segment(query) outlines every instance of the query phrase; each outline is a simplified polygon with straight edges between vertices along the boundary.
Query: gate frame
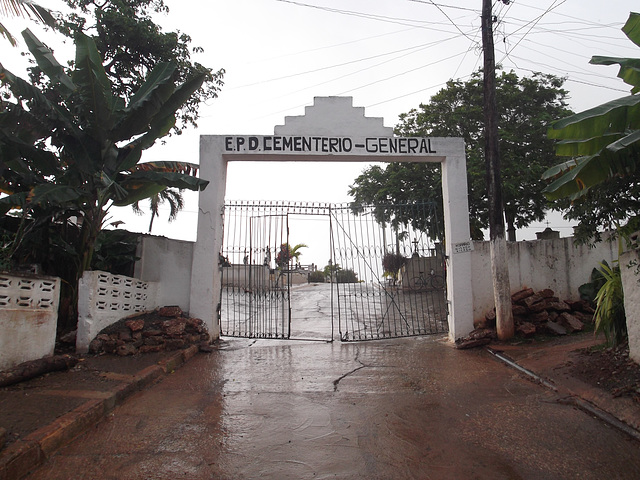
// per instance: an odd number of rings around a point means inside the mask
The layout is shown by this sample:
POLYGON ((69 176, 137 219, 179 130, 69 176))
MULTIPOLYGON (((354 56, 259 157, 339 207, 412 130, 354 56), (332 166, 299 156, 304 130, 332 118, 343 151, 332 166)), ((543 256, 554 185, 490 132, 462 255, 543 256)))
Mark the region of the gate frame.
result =
POLYGON ((223 213, 228 161, 395 162, 441 163, 444 212, 445 254, 447 269, 447 289, 449 336, 451 341, 463 337, 473 330, 473 305, 471 279, 471 251, 473 247, 470 236, 466 160, 463 138, 421 137, 395 137, 391 128, 382 126, 382 119, 364 117, 364 109, 352 107, 352 97, 316 97, 313 106, 306 108, 305 115, 300 117, 286 117, 284 126, 276 126, 274 135, 200 135, 200 175, 211 182, 199 195, 197 240, 194 247, 191 282, 190 315, 203 319, 213 340, 220 337, 218 316, 221 282, 217 257, 221 250, 223 237, 223 213), (297 139, 313 139, 311 150, 297 139), (418 146, 410 149, 416 140, 418 146))

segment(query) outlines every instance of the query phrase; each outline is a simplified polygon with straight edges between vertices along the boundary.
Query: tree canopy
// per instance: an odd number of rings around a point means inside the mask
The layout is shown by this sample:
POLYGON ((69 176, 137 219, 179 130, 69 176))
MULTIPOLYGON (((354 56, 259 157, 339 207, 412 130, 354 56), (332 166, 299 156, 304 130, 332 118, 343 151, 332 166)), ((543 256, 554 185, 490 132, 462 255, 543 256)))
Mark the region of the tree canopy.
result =
MULTIPOLYGON (((581 241, 598 240, 600 230, 614 228, 630 221, 629 228, 633 230, 639 228, 637 213, 640 209, 640 173, 637 168, 640 157, 640 59, 593 56, 590 63, 597 65, 620 65, 618 76, 631 86, 631 94, 559 120, 553 122, 548 132, 549 137, 557 140, 556 151, 558 155, 572 158, 547 170, 543 177, 551 181, 543 191, 550 200, 561 200, 558 204, 567 208, 565 218, 579 220, 578 237, 581 241)), ((640 46, 640 13, 631 13, 622 30, 635 45, 640 46)))
MULTIPOLYGON (((549 204, 541 192, 544 185, 540 176, 555 160, 552 141, 546 137, 547 126, 553 118, 571 113, 566 104, 567 93, 563 88, 564 79, 555 76, 538 73, 520 79, 513 71, 500 73, 496 79, 505 218, 510 240, 515 240, 515 231, 543 218, 549 204)), ((473 239, 483 238, 481 230, 488 225, 483 127, 483 97, 482 74, 480 70, 474 73, 468 81, 452 80, 426 103, 400 116, 400 122, 395 129, 396 134, 404 136, 427 136, 464 137, 467 160, 471 230, 473 239)), ((357 203, 400 203, 430 201, 442 202, 440 169, 435 164, 390 164, 385 167, 373 166, 364 171, 354 182, 349 191, 357 203)))
POLYGON ((197 126, 200 104, 217 97, 219 91, 223 84, 224 69, 214 72, 191 60, 191 53, 201 53, 203 48, 191 46, 191 37, 183 32, 165 32, 153 21, 152 14, 169 14, 169 9, 163 0, 63 0, 73 9, 72 13, 59 16, 57 29, 66 36, 73 38, 80 32, 86 32, 93 36, 99 52, 104 61, 105 72, 112 83, 114 94, 128 99, 141 87, 150 71, 159 63, 170 62, 176 66, 174 80, 180 83, 197 74, 205 74, 204 82, 198 90, 178 111, 178 120, 174 128, 174 133, 179 133, 188 125, 197 126))

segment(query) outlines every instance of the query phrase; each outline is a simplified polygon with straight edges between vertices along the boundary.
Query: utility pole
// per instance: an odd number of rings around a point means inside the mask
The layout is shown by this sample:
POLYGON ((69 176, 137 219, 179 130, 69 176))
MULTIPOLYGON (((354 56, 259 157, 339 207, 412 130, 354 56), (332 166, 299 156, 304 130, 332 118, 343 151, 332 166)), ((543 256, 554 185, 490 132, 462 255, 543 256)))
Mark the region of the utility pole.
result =
MULTIPOLYGON (((498 142, 498 121, 495 79, 495 60, 493 34, 493 27, 494 17, 492 13, 492 0, 483 0, 482 17, 482 32, 484 59, 484 107, 485 129, 485 155, 487 190, 489 205, 490 248, 492 277, 496 312, 496 324, 498 337, 501 341, 514 337, 514 326, 512 310, 507 255, 500 169, 500 162, 498 142)), ((501 0, 504 4, 508 4, 510 0, 501 0)))

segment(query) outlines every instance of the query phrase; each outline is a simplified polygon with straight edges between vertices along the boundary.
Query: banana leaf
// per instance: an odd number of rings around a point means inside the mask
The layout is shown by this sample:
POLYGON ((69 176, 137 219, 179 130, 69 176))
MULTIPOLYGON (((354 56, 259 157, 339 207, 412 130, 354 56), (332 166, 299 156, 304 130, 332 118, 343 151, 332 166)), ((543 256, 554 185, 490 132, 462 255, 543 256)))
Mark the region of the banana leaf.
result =
MULTIPOLYGON (((73 122, 73 117, 70 112, 51 102, 40 90, 4 68, 0 65, 0 77, 9 87, 14 95, 19 99, 27 100, 34 103, 34 107, 43 110, 43 114, 47 114, 47 121, 53 125, 57 124, 61 127, 74 132, 81 132, 75 126, 73 122)), ((19 106, 16 108, 23 108, 19 106)))
POLYGON ((27 202, 28 192, 19 192, 0 198, 0 215, 6 215, 10 210, 23 208, 27 202))
POLYGON ((83 196, 82 190, 68 185, 49 184, 37 185, 34 189, 33 189, 29 198, 29 202, 35 205, 58 206, 65 205, 76 201, 83 196))
POLYGON ((562 140, 556 144, 556 154, 560 156, 569 156, 571 157, 584 156, 596 154, 602 150, 620 139, 626 137, 622 134, 615 133, 586 139, 572 140, 562 140))
POLYGON ((625 132, 630 124, 640 126, 640 95, 631 95, 610 101, 590 109, 554 122, 548 130, 548 137, 554 139, 562 139, 569 140, 593 138, 605 134, 625 132))
POLYGON ((634 94, 640 92, 640 59, 634 58, 619 58, 615 57, 593 56, 590 62, 591 64, 602 65, 612 65, 616 64, 621 65, 617 76, 620 78, 626 83, 634 87, 631 91, 634 94))
POLYGON ((154 121, 148 128, 147 132, 127 145, 120 149, 118 170, 128 170, 137 164, 141 160, 142 151, 150 147, 160 138, 166 135, 175 124, 175 114, 168 117, 154 121))
POLYGON ((161 109, 164 103, 170 98, 174 91, 173 75, 176 67, 170 63, 159 63, 152 71, 144 83, 132 98, 129 104, 121 113, 121 117, 113 128, 112 135, 116 140, 126 140, 147 131, 149 124, 161 109))
POLYGON ((622 30, 632 42, 636 45, 640 47, 640 13, 631 12, 629 17, 622 30))
POLYGON ((77 88, 81 101, 75 103, 81 108, 83 118, 88 124, 84 127, 99 141, 103 141, 114 124, 113 112, 116 103, 111 90, 111 83, 107 76, 99 53, 92 38, 80 33, 76 38, 76 49, 75 68, 72 75, 72 79, 77 88))
POLYGON ((21 32, 29 50, 34 56, 38 65, 47 76, 55 83, 57 83, 67 96, 74 92, 76 87, 71 78, 66 74, 62 65, 58 63, 50 49, 40 42, 30 30, 28 29, 21 32))

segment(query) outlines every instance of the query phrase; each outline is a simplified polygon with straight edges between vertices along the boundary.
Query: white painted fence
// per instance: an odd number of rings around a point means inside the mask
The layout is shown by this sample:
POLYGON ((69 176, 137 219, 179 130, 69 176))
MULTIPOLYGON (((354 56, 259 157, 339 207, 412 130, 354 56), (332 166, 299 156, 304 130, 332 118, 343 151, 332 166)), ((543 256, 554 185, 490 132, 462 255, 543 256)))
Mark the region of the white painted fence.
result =
POLYGON ((34 360, 54 354, 60 289, 60 279, 56 277, 44 277, 40 276, 0 273, 0 370, 5 370, 23 362, 34 360))
POLYGON ((100 271, 85 271, 79 283, 78 304, 79 315, 76 342, 76 350, 80 353, 87 353, 90 343, 102 329, 122 319, 157 307, 157 296, 158 284, 120 275, 115 275, 100 271))

